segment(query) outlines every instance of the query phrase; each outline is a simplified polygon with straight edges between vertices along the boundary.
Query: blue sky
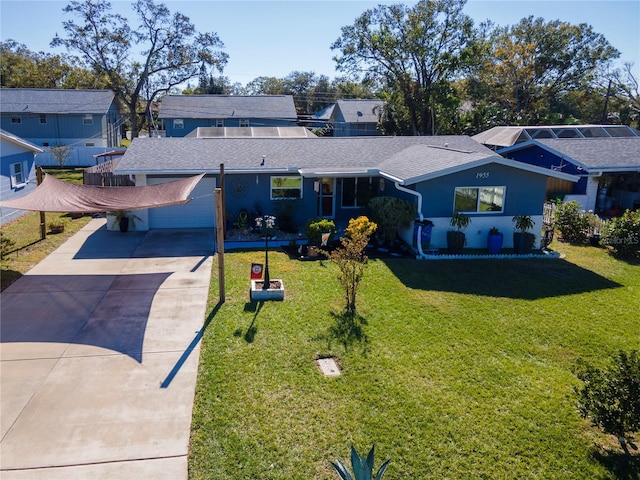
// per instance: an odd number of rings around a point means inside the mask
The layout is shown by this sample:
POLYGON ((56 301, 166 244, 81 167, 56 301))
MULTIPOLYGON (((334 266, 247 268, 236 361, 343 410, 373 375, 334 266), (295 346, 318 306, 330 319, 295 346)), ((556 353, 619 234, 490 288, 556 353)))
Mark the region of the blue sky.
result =
MULTIPOLYGON (((381 3, 399 3, 393 2, 358 0, 293 0, 289 1, 259 0, 176 0, 164 2, 172 12, 179 11, 191 18, 199 31, 215 31, 226 45, 225 51, 230 57, 223 74, 233 82, 245 84, 259 76, 285 77, 293 71, 311 71, 333 78, 338 75, 330 46, 340 35, 342 26, 351 25, 362 12, 381 3)), ((621 52, 620 65, 624 62, 634 63, 634 73, 640 77, 640 0, 468 0, 464 10, 477 23, 489 19, 501 26, 516 24, 521 18, 531 15, 550 21, 556 19, 574 24, 587 23, 598 33, 602 33, 612 45, 621 52)), ((63 35, 62 21, 72 18, 61 11, 68 2, 55 0, 34 1, 30 0, 0 0, 0 39, 13 39, 35 51, 51 51, 49 43, 56 33, 63 35)), ((135 23, 129 1, 117 0, 111 2, 115 10, 131 17, 133 26, 135 23)), ((416 2, 404 2, 411 5, 416 2)))

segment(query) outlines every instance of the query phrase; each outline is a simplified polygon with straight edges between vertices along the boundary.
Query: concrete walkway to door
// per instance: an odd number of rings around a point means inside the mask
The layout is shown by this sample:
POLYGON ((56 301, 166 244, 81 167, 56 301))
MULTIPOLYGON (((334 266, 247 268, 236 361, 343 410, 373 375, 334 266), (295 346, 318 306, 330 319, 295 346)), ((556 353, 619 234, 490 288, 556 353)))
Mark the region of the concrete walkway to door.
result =
POLYGON ((212 230, 198 229, 119 233, 107 231, 104 219, 95 219, 1 294, 0 379, 1 414, 0 476, 3 480, 108 479, 187 479, 187 455, 201 334, 205 318, 214 243, 212 230))

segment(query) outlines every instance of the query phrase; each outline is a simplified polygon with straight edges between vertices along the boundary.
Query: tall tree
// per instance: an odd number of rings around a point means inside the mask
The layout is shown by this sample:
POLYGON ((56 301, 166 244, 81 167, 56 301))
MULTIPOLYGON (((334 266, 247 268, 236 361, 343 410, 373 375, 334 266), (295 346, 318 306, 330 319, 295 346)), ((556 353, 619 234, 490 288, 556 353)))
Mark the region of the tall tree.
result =
POLYGON ((448 84, 472 59, 473 21, 461 12, 467 0, 422 0, 412 7, 402 5, 380 5, 363 13, 352 26, 342 27, 342 36, 332 44, 331 48, 340 51, 341 55, 334 57, 338 70, 358 78, 362 75, 383 80, 400 94, 403 104, 389 107, 405 111, 411 134, 435 134, 437 130, 436 106, 448 95, 448 84))
POLYGON ((32 52, 24 45, 10 39, 0 43, 0 83, 2 87, 9 88, 79 88, 98 89, 105 88, 104 80, 89 70, 74 66, 74 59, 60 55, 54 55, 43 52, 32 52))
POLYGON ((180 13, 171 14, 166 5, 149 0, 138 0, 132 5, 140 24, 135 28, 131 28, 126 17, 111 12, 111 4, 104 0, 87 0, 83 2, 73 0, 63 11, 78 16, 78 23, 71 19, 63 23, 67 38, 55 37, 51 43, 52 47, 63 46, 70 51, 77 52, 88 67, 107 78, 108 88, 112 89, 128 111, 132 137, 137 137, 144 118, 137 114, 141 105, 148 116, 150 111, 150 105, 156 97, 193 78, 198 77, 202 65, 215 67, 221 72, 229 56, 219 50, 224 44, 215 33, 198 33, 188 17, 180 13), (136 55, 138 46, 142 47, 141 56, 136 55))
POLYGON ((633 64, 629 63, 625 63, 622 71, 615 71, 613 78, 613 85, 615 86, 614 95, 619 104, 621 117, 626 117, 621 121, 640 129, 640 83, 638 78, 634 75, 632 70, 633 64))
POLYGON ((491 32, 489 40, 490 48, 480 75, 485 87, 482 91, 489 94, 489 100, 498 103, 509 116, 503 120, 508 123, 529 124, 547 123, 554 116, 565 94, 588 89, 598 69, 620 55, 601 34, 594 32, 591 26, 585 24, 573 25, 558 20, 546 22, 541 18, 531 16, 523 19, 516 25, 497 28, 491 32))

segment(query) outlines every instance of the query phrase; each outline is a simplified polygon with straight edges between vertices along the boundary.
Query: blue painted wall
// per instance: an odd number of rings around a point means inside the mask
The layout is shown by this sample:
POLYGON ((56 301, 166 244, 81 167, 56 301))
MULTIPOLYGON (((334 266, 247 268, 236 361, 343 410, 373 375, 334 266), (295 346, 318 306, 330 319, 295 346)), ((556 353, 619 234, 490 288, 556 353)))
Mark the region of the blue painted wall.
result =
POLYGON ((504 212, 486 213, 472 213, 471 216, 504 216, 509 218, 519 214, 540 215, 545 199, 547 177, 518 169, 496 164, 491 164, 463 171, 418 184, 416 190, 423 195, 423 213, 426 218, 433 217, 450 217, 453 212, 455 187, 506 186, 504 212))
MULTIPOLYGON (((31 151, 18 152, 16 147, 10 146, 3 143, 2 146, 3 153, 0 164, 0 197, 3 200, 9 200, 23 196, 35 189, 37 185, 35 171, 35 164, 34 155, 31 151), (23 186, 15 188, 11 184, 11 172, 10 165, 19 162, 28 167, 25 170, 25 176, 28 181, 23 186)), ((0 225, 16 219, 28 212, 2 207, 0 210, 0 225)))
POLYGON ((102 145, 104 135, 107 139, 107 148, 121 145, 120 125, 123 120, 113 105, 106 115, 92 115, 93 123, 86 126, 83 121, 83 115, 66 115, 48 114, 44 116, 45 123, 41 123, 41 116, 37 114, 20 115, 21 123, 12 123, 12 119, 16 114, 1 114, 1 128, 35 144, 39 146, 54 146, 58 144, 68 145, 70 140, 82 146, 87 142, 94 142, 96 146, 102 145), (109 131, 103 132, 103 122, 109 131))
MULTIPOLYGON (((246 210, 251 214, 255 212, 279 216, 285 211, 291 214, 298 229, 303 232, 308 219, 320 216, 319 199, 314 189, 315 178, 304 178, 302 198, 298 200, 270 200, 270 174, 253 174, 241 175, 225 174, 225 181, 227 218, 233 222, 237 221, 238 213, 242 210, 246 210)), ((332 218, 338 227, 345 227, 350 219, 363 215, 370 215, 369 209, 365 207, 342 207, 342 196, 344 185, 341 178, 336 178, 334 185, 334 214, 332 218)), ((415 196, 400 191, 388 180, 384 182, 384 189, 380 191, 380 177, 371 177, 371 185, 370 196, 393 196, 416 202, 415 196)))
POLYGON ((547 150, 536 145, 533 145, 519 150, 515 150, 504 154, 506 158, 532 165, 544 168, 551 169, 565 173, 582 177, 580 181, 574 184, 572 194, 586 194, 587 178, 585 170, 578 168, 575 164, 552 153, 547 150))

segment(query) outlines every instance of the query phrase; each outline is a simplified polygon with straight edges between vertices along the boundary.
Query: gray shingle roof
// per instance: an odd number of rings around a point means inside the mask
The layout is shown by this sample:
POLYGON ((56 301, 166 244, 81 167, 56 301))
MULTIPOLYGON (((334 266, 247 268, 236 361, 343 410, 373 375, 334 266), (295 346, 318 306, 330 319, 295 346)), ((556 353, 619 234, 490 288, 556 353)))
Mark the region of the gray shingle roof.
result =
POLYGON ((111 90, 80 90, 1 88, 0 93, 0 104, 2 113, 33 114, 105 114, 113 103, 115 96, 111 90))
MULTIPOLYGON (((306 175, 336 176, 380 173, 407 184, 411 184, 426 178, 469 167, 475 164, 492 162, 505 163, 504 159, 486 147, 465 136, 416 137, 367 137, 295 138, 219 138, 215 139, 181 138, 138 138, 133 141, 118 166, 117 173, 128 174, 142 173, 155 174, 179 173, 190 174, 205 172, 217 173, 220 165, 225 164, 225 172, 244 173, 267 173, 302 172, 306 175), (264 155, 265 161, 264 167, 260 165, 264 155)), ((513 167, 537 171, 550 176, 565 175, 521 164, 513 167)))
POLYGON ((364 122, 367 123, 377 123, 378 119, 378 109, 384 105, 384 101, 373 99, 341 99, 336 102, 336 107, 332 113, 332 116, 337 116, 337 109, 341 112, 345 122, 350 123, 364 122))
POLYGON ((235 96, 221 95, 169 95, 162 98, 159 114, 159 118, 186 118, 207 119, 244 118, 271 118, 296 120, 297 114, 292 95, 235 96))
POLYGON ((640 137, 630 137, 626 138, 599 138, 577 139, 538 139, 536 142, 576 162, 580 165, 590 170, 607 169, 627 169, 640 171, 640 137))

